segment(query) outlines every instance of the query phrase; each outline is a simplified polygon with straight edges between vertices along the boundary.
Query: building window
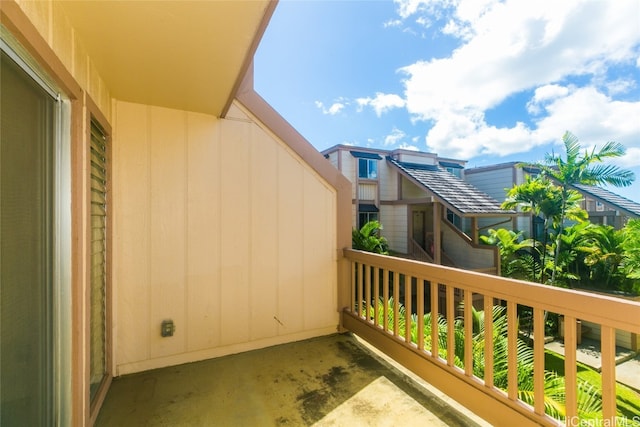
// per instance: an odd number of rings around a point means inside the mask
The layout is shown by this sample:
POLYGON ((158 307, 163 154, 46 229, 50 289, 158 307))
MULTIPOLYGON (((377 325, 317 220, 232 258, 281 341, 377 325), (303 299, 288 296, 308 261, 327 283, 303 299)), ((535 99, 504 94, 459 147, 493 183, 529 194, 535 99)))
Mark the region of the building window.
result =
POLYGON ((362 212, 360 213, 359 214, 359 221, 358 225, 360 229, 361 228, 367 223, 371 221, 378 221, 378 213, 370 212, 362 212))
POLYGON ((462 229, 462 218, 449 209, 447 209, 446 216, 448 221, 461 231, 462 229))
POLYGON ((462 178, 462 172, 461 174, 462 169, 459 168, 447 167, 446 170, 448 172, 460 179, 462 178))
POLYGON ((368 179, 377 179, 378 175, 377 166, 377 159, 358 158, 358 174, 359 178, 368 179))
POLYGON ((108 196, 107 189, 109 176, 107 163, 108 141, 106 133, 97 121, 92 119, 90 123, 90 134, 89 149, 91 156, 91 210, 89 219, 92 239, 91 250, 91 279, 89 291, 90 299, 90 363, 90 399, 92 403, 97 396, 101 385, 107 374, 107 284, 108 244, 107 233, 109 232, 107 218, 109 214, 108 196))
POLYGON ((371 204, 358 204, 358 228, 362 228, 367 222, 374 221, 379 221, 379 209, 375 205, 371 204))

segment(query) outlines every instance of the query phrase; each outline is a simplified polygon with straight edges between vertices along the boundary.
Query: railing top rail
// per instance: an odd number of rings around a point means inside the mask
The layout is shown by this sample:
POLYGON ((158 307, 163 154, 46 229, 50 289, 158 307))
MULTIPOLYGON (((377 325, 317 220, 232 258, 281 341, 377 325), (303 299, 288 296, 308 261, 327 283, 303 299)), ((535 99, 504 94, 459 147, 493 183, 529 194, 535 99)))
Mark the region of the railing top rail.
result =
POLYGON ((432 281, 477 293, 565 315, 640 334, 640 302, 574 290, 555 287, 496 276, 417 261, 381 255, 350 249, 344 249, 344 256, 349 260, 415 277, 421 279, 432 281))

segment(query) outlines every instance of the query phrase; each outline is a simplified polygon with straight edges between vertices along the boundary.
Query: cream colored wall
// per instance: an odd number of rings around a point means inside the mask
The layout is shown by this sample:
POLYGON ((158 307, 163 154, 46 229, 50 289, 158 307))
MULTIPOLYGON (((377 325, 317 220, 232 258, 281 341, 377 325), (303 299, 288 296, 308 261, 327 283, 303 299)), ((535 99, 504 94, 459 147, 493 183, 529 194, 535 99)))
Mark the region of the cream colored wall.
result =
POLYGON ((111 96, 109 91, 97 70, 92 60, 87 53, 78 35, 65 15, 60 1, 46 0, 16 0, 16 2, 34 25, 40 34, 62 62, 77 82, 91 97, 106 118, 111 120, 111 96))
POLYGON ((341 171, 344 176, 352 183, 352 199, 356 199, 356 186, 353 184, 357 182, 357 159, 351 155, 349 151, 343 151, 339 151, 341 158, 341 163, 342 167, 341 171))
POLYGON ((389 166, 389 163, 385 160, 381 160, 379 163, 379 172, 380 194, 380 199, 385 201, 398 200, 398 186, 397 181, 398 177, 398 173, 396 169, 389 166))
POLYGON ((465 269, 482 269, 495 267, 494 253, 492 246, 485 249, 481 247, 477 248, 472 246, 459 235, 449 226, 443 221, 441 228, 443 235, 442 241, 443 249, 451 259, 455 262, 457 267, 465 269))
POLYGON ((380 205, 380 221, 383 226, 382 235, 387 238, 391 250, 402 253, 408 253, 408 243, 407 239, 408 233, 408 220, 407 222, 408 209, 408 205, 380 205))
POLYGON ((422 199, 428 197, 426 190, 423 189, 407 179, 406 177, 402 176, 402 199, 422 199))
POLYGON ((251 116, 234 103, 226 119, 217 119, 207 115, 116 101, 114 111, 114 281, 115 301, 114 314, 116 375, 222 355, 334 332, 338 323, 337 300, 336 192, 287 147, 252 120, 251 116), (176 326, 174 337, 164 338, 159 335, 162 319, 172 319, 176 326))
POLYGON ((358 186, 358 199, 361 201, 372 201, 377 202, 378 185, 369 183, 360 183, 358 186))

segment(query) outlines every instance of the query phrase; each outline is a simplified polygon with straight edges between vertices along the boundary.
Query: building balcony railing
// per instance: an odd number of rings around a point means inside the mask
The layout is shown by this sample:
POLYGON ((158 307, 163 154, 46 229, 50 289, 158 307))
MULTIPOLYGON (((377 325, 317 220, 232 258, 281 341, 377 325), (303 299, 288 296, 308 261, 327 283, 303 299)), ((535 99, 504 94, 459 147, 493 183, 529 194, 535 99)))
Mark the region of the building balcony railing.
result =
POLYGON ((573 425, 586 420, 614 425, 624 419, 632 423, 633 414, 621 413, 616 400, 616 332, 625 331, 636 338, 640 331, 640 303, 631 301, 526 282, 420 262, 346 249, 344 255, 351 265, 350 304, 342 313, 343 326, 365 339, 488 421, 500 425, 573 425), (577 349, 579 329, 567 327, 580 321, 590 322, 600 328, 601 386, 597 391, 578 376, 577 349), (564 324, 564 372, 560 374, 545 365, 545 325, 560 316, 564 324))

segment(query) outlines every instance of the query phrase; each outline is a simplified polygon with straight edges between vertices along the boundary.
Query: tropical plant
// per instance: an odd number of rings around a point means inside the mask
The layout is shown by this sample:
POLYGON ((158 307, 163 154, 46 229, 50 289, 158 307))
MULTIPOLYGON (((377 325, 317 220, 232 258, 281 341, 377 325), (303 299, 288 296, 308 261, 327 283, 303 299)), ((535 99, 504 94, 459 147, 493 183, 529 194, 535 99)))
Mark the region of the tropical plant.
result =
MULTIPOLYGON (((493 359, 493 367, 494 385, 503 390, 508 390, 508 326, 505 306, 494 306, 492 310, 493 359)), ((534 352, 523 340, 518 339, 516 344, 517 364, 518 398, 527 404, 534 405, 534 352)), ((565 383, 563 377, 552 371, 545 371, 544 405, 546 414, 560 420, 566 416, 565 405, 565 383)), ((485 312, 472 307, 472 365, 473 374, 480 379, 484 378, 485 365, 492 362, 485 359, 485 312)), ((596 387, 586 381, 578 381, 578 413, 581 419, 593 419, 599 416, 602 406, 602 398, 596 387)), ((403 304, 398 304, 398 319, 394 319, 394 308, 396 304, 392 297, 385 303, 381 298, 377 302, 377 324, 386 326, 387 330, 394 330, 397 321, 398 336, 405 336, 406 328, 406 312, 403 304), (385 304, 387 314, 385 318, 385 304)), ((463 318, 456 318, 454 325, 454 365, 464 370, 465 350, 464 341, 465 331, 463 318)), ((446 338, 448 332, 447 319, 437 313, 438 341, 438 355, 446 360, 448 351, 446 338)), ((422 318, 425 349, 432 349, 432 313, 426 313, 422 318)), ((413 343, 418 343, 418 319, 416 314, 412 314, 410 336, 413 343)), ((375 319, 376 308, 369 304, 368 312, 362 309, 361 314, 372 320, 375 319)))
POLYGON ((623 259, 621 263, 621 267, 628 279, 633 279, 632 290, 640 294, 640 219, 633 219, 628 222, 622 231, 623 237, 621 245, 624 251, 623 259))
POLYGON ((501 260, 501 276, 521 279, 526 280, 535 281, 536 267, 535 259, 526 251, 530 248, 534 247, 538 244, 534 239, 522 240, 523 233, 505 229, 489 229, 488 234, 479 236, 480 241, 484 244, 498 246, 501 260))
POLYGON ((379 221, 370 221, 363 225, 361 229, 352 229, 352 245, 353 249, 361 250, 374 253, 388 255, 388 243, 386 238, 380 235, 380 232, 383 228, 379 221))
POLYGON ((566 217, 571 187, 577 184, 596 185, 607 184, 615 186, 629 186, 635 178, 633 172, 618 167, 614 165, 601 163, 606 160, 619 157, 625 154, 625 149, 621 144, 614 142, 606 142, 603 147, 596 151, 595 146, 590 152, 586 150, 581 155, 581 148, 578 138, 567 131, 562 138, 565 149, 565 156, 547 153, 544 162, 533 165, 540 169, 542 174, 557 182, 561 189, 561 209, 559 229, 556 235, 556 243, 554 259, 554 267, 551 279, 551 284, 555 284, 556 280, 558 260, 560 256, 561 246, 561 237, 564 227, 564 221, 566 217))

